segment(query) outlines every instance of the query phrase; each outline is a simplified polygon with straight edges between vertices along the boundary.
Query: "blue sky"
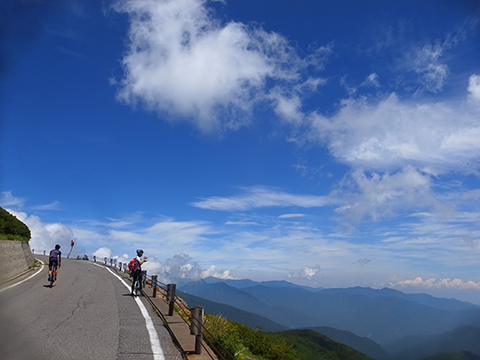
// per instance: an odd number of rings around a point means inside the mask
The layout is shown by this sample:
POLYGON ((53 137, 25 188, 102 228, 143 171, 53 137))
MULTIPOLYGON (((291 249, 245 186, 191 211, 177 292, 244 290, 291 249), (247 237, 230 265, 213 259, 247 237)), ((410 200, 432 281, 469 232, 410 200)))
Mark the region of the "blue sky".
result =
POLYGON ((480 4, 476 1, 297 1, 277 0, 252 1, 150 0, 20 2, 9 0, 1 4, 0 157, 0 204, 28 224, 32 232, 31 248, 49 249, 59 242, 67 252, 71 238, 78 238, 74 253, 131 259, 136 248, 145 248, 149 271, 173 282, 178 276, 241 278, 257 280, 287 280, 301 284, 324 287, 387 286, 407 292, 422 292, 480 302, 480 162, 480 4))

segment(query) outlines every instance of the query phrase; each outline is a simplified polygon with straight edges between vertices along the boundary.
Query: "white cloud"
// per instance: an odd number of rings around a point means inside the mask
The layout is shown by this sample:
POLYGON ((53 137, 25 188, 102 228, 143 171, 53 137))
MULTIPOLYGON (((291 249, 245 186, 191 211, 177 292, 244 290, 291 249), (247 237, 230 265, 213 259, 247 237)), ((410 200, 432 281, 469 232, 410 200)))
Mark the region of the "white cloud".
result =
POLYGON ((378 79, 378 75, 375 73, 371 73, 361 85, 362 86, 367 86, 380 87, 380 85, 378 79))
POLYGON ((54 201, 48 204, 35 206, 36 207, 32 207, 33 210, 56 210, 60 209, 61 205, 60 202, 56 201, 54 201))
POLYGON ((287 275, 287 278, 292 279, 299 279, 312 280, 317 278, 320 276, 321 268, 318 264, 312 267, 306 266, 302 268, 287 275))
POLYGON ((216 266, 212 265, 207 269, 201 272, 201 275, 200 273, 201 278, 213 277, 226 280, 227 279, 234 279, 230 274, 230 270, 218 271, 216 266))
POLYGON ((480 282, 469 281, 465 281, 460 279, 449 279, 451 278, 439 279, 431 278, 423 280, 420 276, 413 279, 401 280, 394 278, 391 284, 393 286, 410 287, 434 288, 439 289, 443 288, 463 290, 467 289, 475 289, 480 290, 480 282))
POLYGON ((13 196, 11 191, 2 191, 0 195, 0 204, 3 208, 7 207, 11 207, 20 208, 25 204, 26 199, 13 196))
POLYGON ((412 167, 407 167, 401 171, 393 174, 386 173, 382 175, 375 173, 368 175, 359 169, 347 174, 336 190, 331 192, 332 201, 343 205, 335 209, 337 213, 355 221, 360 221, 366 216, 375 221, 394 216, 401 210, 423 209, 438 210, 444 207, 435 197, 431 188, 432 184, 431 177, 427 174, 423 173, 412 167))
POLYGON ((102 247, 94 251, 92 255, 95 256, 100 259, 106 258, 110 259, 112 254, 112 250, 110 248, 106 247, 102 247))
POLYGON ((237 128, 249 123, 247 115, 255 104, 266 99, 268 91, 264 85, 267 78, 282 82, 298 81, 300 69, 313 64, 321 67, 319 58, 323 53, 315 54, 303 60, 298 57, 295 50, 285 38, 275 33, 267 33, 260 28, 233 22, 222 24, 214 18, 205 0, 118 0, 115 6, 116 11, 127 13, 130 21, 128 50, 123 59, 125 75, 117 98, 129 104, 144 103, 151 110, 178 115, 194 122, 204 132, 237 128))
POLYGON ((469 172, 480 156, 480 142, 471 140, 477 138, 480 131, 480 122, 478 111, 466 105, 443 103, 416 103, 401 101, 394 93, 389 96, 377 102, 369 101, 364 98, 344 100, 336 114, 328 118, 318 113, 312 113, 309 117, 311 127, 309 132, 305 134, 305 140, 325 142, 334 157, 355 168, 376 169, 397 169, 407 165, 436 168, 442 171, 456 170, 469 172), (465 150, 467 140, 468 151, 465 150))
POLYGON ((17 212, 10 209, 5 209, 15 216, 29 227, 32 237, 29 243, 31 248, 37 253, 43 252, 44 250, 48 251, 54 248, 56 244, 60 244, 63 249, 70 248, 70 240, 75 237, 73 231, 70 227, 60 223, 52 223, 44 224, 38 216, 33 215, 27 216, 27 214, 23 212, 17 212))
POLYGON ((322 196, 308 195, 297 195, 288 193, 272 188, 260 186, 256 186, 248 188, 243 188, 245 194, 229 197, 212 197, 204 199, 200 201, 191 203, 192 206, 198 207, 204 209, 227 211, 238 211, 264 207, 272 207, 277 206, 281 207, 290 206, 296 206, 308 208, 311 207, 320 207, 326 205, 326 198, 322 196))
POLYGON ((480 102, 480 76, 475 74, 474 74, 470 76, 469 81, 468 91, 469 93, 469 99, 474 102, 480 102))
POLYGON ((283 219, 296 218, 303 217, 306 215, 304 214, 283 214, 277 217, 283 219))

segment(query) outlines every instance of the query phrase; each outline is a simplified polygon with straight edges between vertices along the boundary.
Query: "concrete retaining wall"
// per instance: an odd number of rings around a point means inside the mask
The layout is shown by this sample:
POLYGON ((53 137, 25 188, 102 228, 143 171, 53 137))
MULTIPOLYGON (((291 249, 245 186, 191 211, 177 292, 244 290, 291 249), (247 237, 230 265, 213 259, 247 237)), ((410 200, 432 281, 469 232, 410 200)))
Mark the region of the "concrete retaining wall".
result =
POLYGON ((22 241, 4 240, 0 240, 0 283, 10 280, 28 270, 29 267, 35 262, 28 242, 22 241))

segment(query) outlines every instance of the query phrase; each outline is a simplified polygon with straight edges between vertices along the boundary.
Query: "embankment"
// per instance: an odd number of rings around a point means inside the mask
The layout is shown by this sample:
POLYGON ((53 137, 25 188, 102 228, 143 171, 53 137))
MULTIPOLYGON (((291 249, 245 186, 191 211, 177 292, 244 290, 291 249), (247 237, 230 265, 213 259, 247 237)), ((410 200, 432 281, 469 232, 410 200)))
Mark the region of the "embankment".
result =
POLYGON ((0 240, 0 283, 10 280, 23 273, 28 270, 30 266, 35 262, 28 242, 24 241, 4 240, 0 240))

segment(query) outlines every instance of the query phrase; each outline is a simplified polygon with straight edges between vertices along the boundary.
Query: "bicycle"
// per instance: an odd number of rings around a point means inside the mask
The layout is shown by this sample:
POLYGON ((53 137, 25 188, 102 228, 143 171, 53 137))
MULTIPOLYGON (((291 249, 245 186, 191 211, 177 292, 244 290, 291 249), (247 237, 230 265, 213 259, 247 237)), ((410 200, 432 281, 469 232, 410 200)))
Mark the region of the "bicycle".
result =
POLYGON ((58 269, 58 267, 55 263, 54 265, 53 263, 52 268, 50 275, 50 286, 52 289, 53 285, 53 284, 56 280, 58 269))

